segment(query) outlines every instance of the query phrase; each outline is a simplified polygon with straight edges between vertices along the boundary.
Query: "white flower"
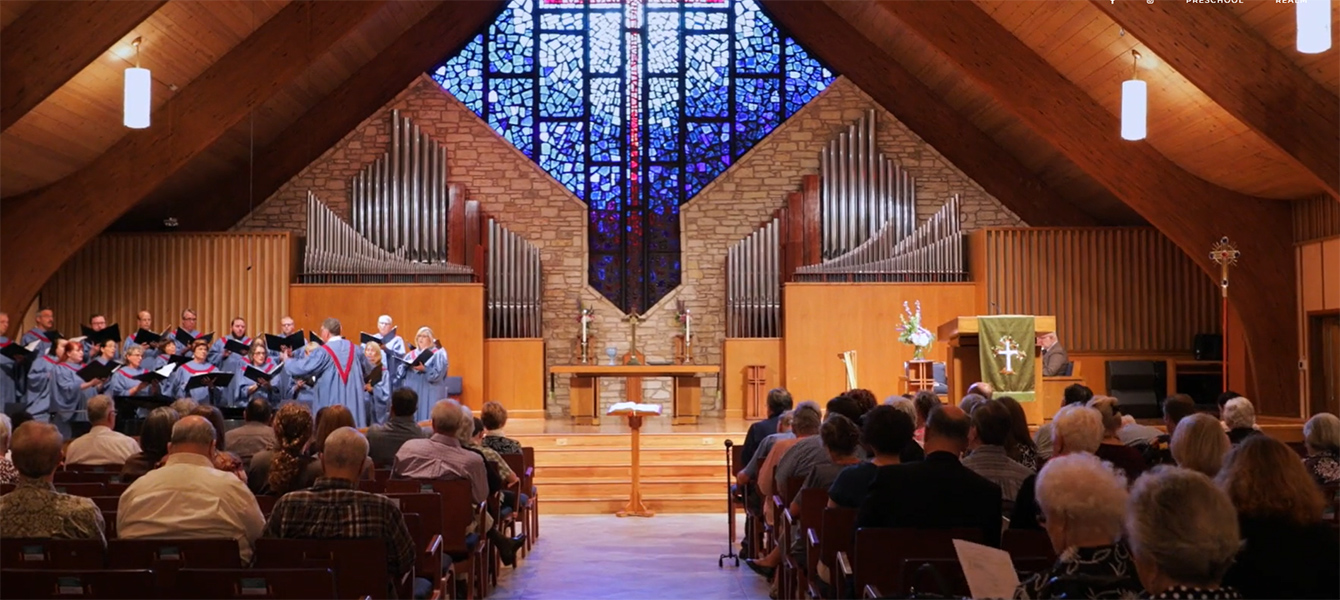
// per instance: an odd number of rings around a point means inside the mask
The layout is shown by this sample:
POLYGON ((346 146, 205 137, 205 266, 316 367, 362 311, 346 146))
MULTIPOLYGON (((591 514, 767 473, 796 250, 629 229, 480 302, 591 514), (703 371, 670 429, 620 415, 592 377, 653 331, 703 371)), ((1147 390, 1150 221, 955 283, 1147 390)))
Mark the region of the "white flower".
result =
POLYGON ((913 345, 918 346, 928 346, 932 343, 933 338, 927 330, 924 329, 920 329, 911 335, 910 339, 913 345))

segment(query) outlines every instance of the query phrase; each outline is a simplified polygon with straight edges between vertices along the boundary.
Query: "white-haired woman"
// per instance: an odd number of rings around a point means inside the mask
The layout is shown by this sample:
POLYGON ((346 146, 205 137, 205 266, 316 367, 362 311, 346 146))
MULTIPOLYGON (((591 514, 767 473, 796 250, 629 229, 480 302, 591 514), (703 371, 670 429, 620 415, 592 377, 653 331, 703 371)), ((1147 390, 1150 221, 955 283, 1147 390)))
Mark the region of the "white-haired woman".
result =
POLYGON ((1170 442, 1170 452, 1178 466, 1200 472, 1210 477, 1217 476, 1231 447, 1229 439, 1217 420, 1205 413, 1197 413, 1179 421, 1170 442))
POLYGON ((1128 547, 1122 541, 1125 512, 1128 498, 1126 478, 1093 454, 1080 453, 1057 457, 1046 463, 1036 479, 1036 498, 1042 512, 1042 523, 1058 556, 1056 563, 1050 569, 1038 573, 1022 583, 1016 591, 1015 598, 1086 598, 1133 597, 1142 591, 1128 547))
MULTIPOLYGON (((1104 430, 1101 414, 1096 410, 1080 404, 1073 404, 1062 407, 1056 414, 1051 424, 1053 456, 1057 457, 1072 454, 1084 453, 1093 454, 1099 449, 1104 435, 1104 430)), ((1023 481, 1010 516, 1010 529, 1041 530, 1041 511, 1038 505, 1035 492, 1035 481, 1037 476, 1033 475, 1023 481)))
POLYGON ((1307 421, 1304 427, 1304 436, 1307 455, 1303 462, 1312 476, 1320 485, 1331 485, 1340 483, 1340 417, 1330 413, 1319 413, 1307 421))
POLYGON ((12 421, 6 415, 4 419, 0 419, 0 483, 16 483, 19 477, 19 474, 11 459, 4 455, 9 452, 9 447, 11 436, 12 421))
POLYGON ((1227 430, 1228 438, 1233 445, 1237 445, 1246 438, 1261 433, 1256 427, 1254 406, 1250 400, 1244 397, 1238 397, 1230 400, 1223 406, 1221 417, 1224 426, 1227 430))
POLYGON ((427 327, 421 327, 417 332, 415 338, 415 347, 405 354, 399 366, 397 377, 400 381, 399 388, 408 388, 414 390, 419 398, 418 409, 415 418, 419 421, 429 420, 432 406, 441 400, 447 399, 446 379, 448 367, 448 359, 446 350, 435 347, 435 339, 433 331, 427 327))
POLYGON ((1150 598, 1241 598, 1233 588, 1222 586, 1222 581, 1241 545, 1236 511, 1229 497, 1204 474, 1183 468, 1160 466, 1139 479, 1132 488, 1126 516, 1126 532, 1139 578, 1150 598))

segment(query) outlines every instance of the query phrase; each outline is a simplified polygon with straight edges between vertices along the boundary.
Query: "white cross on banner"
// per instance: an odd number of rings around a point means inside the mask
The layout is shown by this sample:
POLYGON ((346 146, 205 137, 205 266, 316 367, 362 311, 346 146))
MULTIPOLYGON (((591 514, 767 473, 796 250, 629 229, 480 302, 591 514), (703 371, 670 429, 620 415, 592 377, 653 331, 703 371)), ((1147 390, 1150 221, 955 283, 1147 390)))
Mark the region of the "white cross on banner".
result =
POLYGON ((979 356, 983 381, 990 383, 999 395, 1008 395, 1021 402, 1033 401, 1035 392, 1035 367, 1034 346, 1036 338, 1035 320, 1032 316, 1009 315, 978 316, 979 356))

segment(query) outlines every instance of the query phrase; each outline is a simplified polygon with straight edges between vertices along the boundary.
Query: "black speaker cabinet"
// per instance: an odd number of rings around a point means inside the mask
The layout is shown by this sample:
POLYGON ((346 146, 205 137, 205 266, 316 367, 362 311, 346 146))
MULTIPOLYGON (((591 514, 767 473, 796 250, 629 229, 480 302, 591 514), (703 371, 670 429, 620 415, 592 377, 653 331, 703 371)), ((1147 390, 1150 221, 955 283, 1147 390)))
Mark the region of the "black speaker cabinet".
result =
POLYGON ((1223 337, 1218 334, 1198 334, 1194 337, 1193 350, 1195 359, 1208 361, 1215 360, 1222 360, 1223 337))
POLYGON ((1137 418, 1157 418, 1161 416, 1160 400, 1167 392, 1167 364, 1162 361, 1107 361, 1107 385, 1109 394, 1119 399, 1122 412, 1137 418))

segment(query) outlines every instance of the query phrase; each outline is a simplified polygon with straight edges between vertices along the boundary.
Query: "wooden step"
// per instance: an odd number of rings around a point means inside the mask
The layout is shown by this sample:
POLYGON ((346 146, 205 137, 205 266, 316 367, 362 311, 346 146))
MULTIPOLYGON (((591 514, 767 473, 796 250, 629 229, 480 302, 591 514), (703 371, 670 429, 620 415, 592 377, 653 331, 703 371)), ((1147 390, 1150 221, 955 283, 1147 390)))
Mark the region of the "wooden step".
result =
MULTIPOLYGON (((689 494, 652 498, 644 497, 643 501, 647 508, 656 513, 723 513, 722 532, 724 538, 726 525, 724 515, 726 508, 726 498, 724 492, 715 494, 689 494)), ((612 515, 626 506, 628 499, 626 494, 620 497, 598 497, 578 499, 543 499, 542 514, 607 514, 612 515)))
MULTIPOLYGON (((546 499, 619 497, 628 495, 631 488, 631 479, 627 477, 620 479, 584 480, 580 479, 558 478, 544 480, 541 493, 546 499)), ((724 479, 713 478, 708 479, 658 478, 644 477, 640 480, 643 497, 663 497, 690 494, 701 494, 724 493, 726 486, 724 479)))
MULTIPOLYGON (((631 464, 631 450, 624 448, 572 448, 561 450, 537 451, 535 457, 537 467, 572 465, 612 466, 631 464)), ((725 458, 719 451, 691 448, 643 448, 640 453, 641 463, 645 465, 660 464, 704 463, 717 460, 724 470, 725 458)))
MULTIPOLYGON (((563 478, 616 479, 627 480, 631 475, 631 465, 627 462, 617 465, 561 465, 537 466, 535 474, 537 482, 548 482, 552 478, 563 478)), ((642 477, 676 477, 696 479, 707 478, 716 478, 724 482, 725 474, 724 461, 682 462, 674 464, 642 464, 641 469, 642 477)))
MULTIPOLYGON (((514 436, 524 446, 534 447, 537 453, 556 448, 587 447, 596 447, 629 448, 631 440, 628 435, 608 434, 568 435, 540 434, 514 436)), ((713 449, 724 456, 724 441, 729 438, 739 443, 743 441, 743 435, 700 433, 685 433, 683 434, 661 434, 640 436, 640 444, 643 449, 665 447, 701 447, 713 449)))

